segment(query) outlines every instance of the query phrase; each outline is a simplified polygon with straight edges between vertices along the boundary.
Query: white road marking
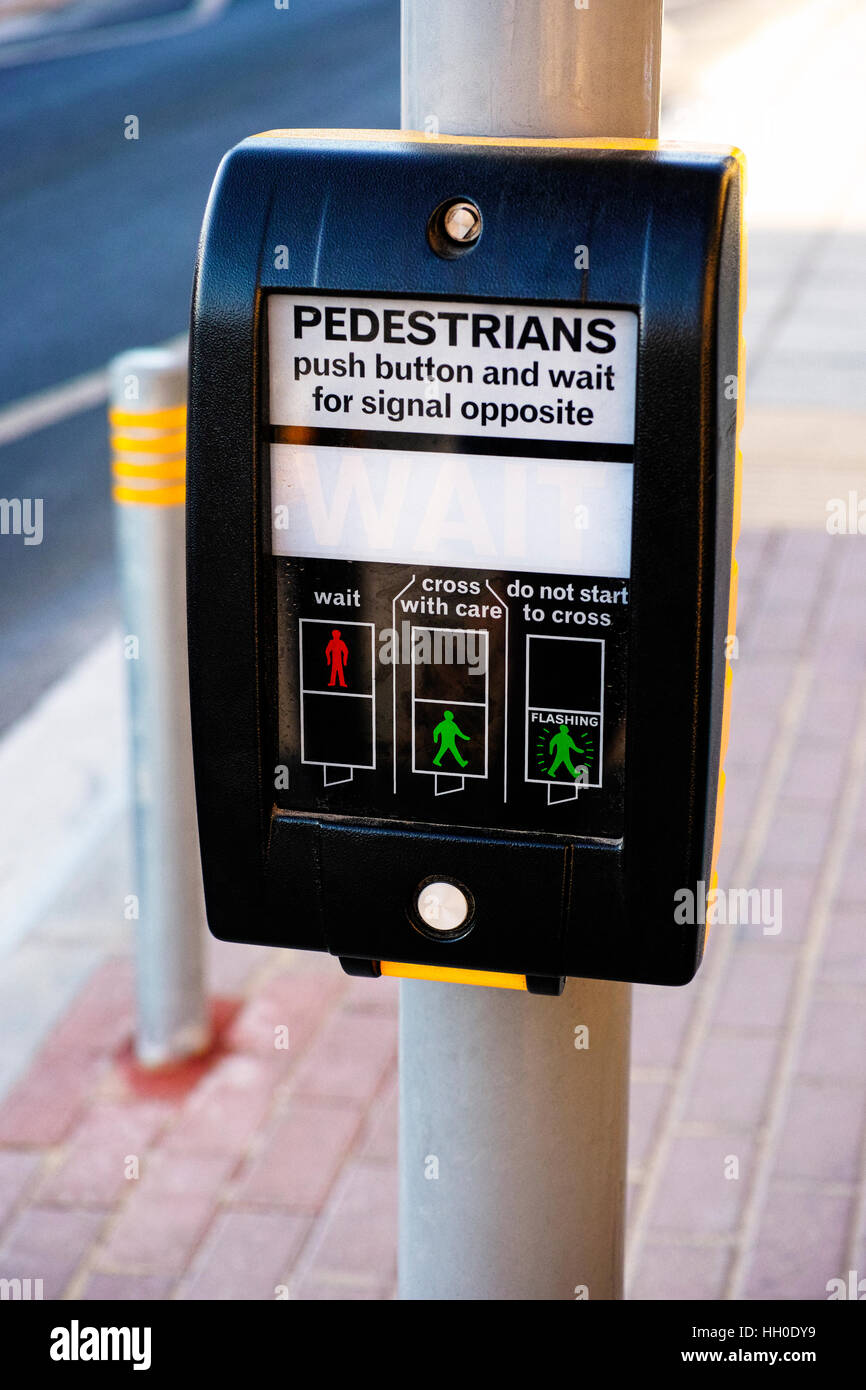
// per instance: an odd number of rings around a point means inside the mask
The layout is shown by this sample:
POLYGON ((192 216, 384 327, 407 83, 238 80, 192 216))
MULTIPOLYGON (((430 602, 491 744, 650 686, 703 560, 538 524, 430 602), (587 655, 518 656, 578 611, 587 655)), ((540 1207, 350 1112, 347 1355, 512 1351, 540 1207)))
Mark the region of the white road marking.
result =
MULTIPOLYGON (((107 402, 109 385, 108 367, 104 367, 10 404, 0 410, 0 447, 48 427, 62 420, 107 402)), ((158 346, 166 348, 174 348, 187 339, 183 333, 158 346)))
POLYGON ((214 21, 228 6, 231 0, 196 0, 179 13, 83 31, 32 37, 28 40, 15 40, 11 32, 8 38, 8 48, 0 50, 0 68, 17 66, 168 38, 186 34, 214 21))

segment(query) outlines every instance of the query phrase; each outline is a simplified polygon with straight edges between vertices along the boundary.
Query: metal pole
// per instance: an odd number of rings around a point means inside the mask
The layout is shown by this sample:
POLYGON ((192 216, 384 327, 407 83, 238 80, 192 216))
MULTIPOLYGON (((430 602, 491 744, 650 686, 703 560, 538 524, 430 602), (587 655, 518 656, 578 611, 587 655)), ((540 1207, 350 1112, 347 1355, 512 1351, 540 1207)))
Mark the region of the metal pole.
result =
POLYGON ((402 124, 407 129, 456 134, 546 137, 592 136, 655 138, 658 130, 662 0, 551 0, 402 0, 402 124))
MULTIPOLYGON (((402 981, 400 1019, 400 1294, 403 1299, 513 1300, 622 1298, 631 987, 620 983, 569 980, 562 998, 550 998, 472 986, 402 981)), ((657 136, 662 0, 590 0, 586 7, 564 0, 403 0, 403 125, 430 133, 549 137, 608 136, 651 138, 657 136)))
POLYGON ((184 506, 187 351, 185 342, 172 347, 130 351, 110 363, 110 416, 118 556, 122 582, 124 641, 130 703, 136 890, 127 900, 128 915, 136 921, 137 1059, 147 1067, 162 1066, 202 1052, 209 1043, 204 961, 204 918, 191 754, 186 638, 184 506))

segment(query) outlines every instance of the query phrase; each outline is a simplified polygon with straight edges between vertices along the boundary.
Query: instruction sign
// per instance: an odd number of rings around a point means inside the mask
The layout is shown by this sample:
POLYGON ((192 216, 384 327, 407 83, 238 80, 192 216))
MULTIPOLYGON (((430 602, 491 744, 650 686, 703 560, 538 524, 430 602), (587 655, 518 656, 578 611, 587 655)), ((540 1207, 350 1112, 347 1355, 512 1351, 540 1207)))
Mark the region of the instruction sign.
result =
POLYGON ((285 809, 618 839, 621 834, 638 316, 622 308, 271 293, 267 301, 270 433, 270 544, 277 576, 280 758, 288 773, 276 796, 285 809))
POLYGON ((300 427, 369 430, 378 426, 447 435, 621 445, 633 444, 636 377, 637 315, 631 311, 542 306, 516 306, 432 300, 361 299, 352 297, 271 295, 268 303, 272 420, 300 427))

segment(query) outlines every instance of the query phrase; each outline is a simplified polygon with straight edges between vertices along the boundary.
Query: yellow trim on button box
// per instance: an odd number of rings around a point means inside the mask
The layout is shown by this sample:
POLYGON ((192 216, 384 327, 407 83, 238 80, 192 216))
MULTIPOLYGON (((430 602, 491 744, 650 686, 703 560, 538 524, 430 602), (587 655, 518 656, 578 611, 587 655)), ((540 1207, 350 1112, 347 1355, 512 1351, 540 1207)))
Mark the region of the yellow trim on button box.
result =
POLYGON ((382 976, 447 982, 526 991, 526 979, 524 975, 409 964, 382 961, 380 964, 382 976))

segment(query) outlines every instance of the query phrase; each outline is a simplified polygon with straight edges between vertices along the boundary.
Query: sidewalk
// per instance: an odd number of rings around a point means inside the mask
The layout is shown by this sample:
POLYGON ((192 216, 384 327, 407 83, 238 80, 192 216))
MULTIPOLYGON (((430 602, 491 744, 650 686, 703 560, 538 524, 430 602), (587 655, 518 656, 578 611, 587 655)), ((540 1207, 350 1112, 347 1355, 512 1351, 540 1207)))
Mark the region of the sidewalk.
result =
POLYGON ((9 1214, 0 1277, 43 1277, 45 1297, 271 1299, 284 1284, 299 1298, 389 1298, 394 1285, 396 993, 387 980, 380 991, 361 990, 328 959, 293 960, 286 952, 258 964, 253 987, 242 993, 251 962, 249 949, 222 948, 214 964, 224 995, 215 1002, 220 1025, 220 1050, 205 1069, 189 1068, 169 1083, 135 1086, 125 1050, 131 1018, 129 965, 117 957, 99 968, 20 1086, 0 1112, 0 1203, 9 1214), (274 1029, 289 1028, 289 1051, 275 1050, 274 1029))

